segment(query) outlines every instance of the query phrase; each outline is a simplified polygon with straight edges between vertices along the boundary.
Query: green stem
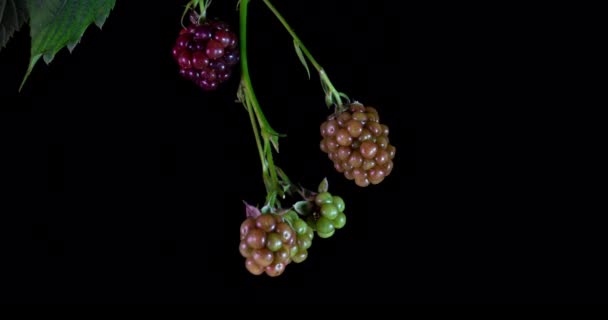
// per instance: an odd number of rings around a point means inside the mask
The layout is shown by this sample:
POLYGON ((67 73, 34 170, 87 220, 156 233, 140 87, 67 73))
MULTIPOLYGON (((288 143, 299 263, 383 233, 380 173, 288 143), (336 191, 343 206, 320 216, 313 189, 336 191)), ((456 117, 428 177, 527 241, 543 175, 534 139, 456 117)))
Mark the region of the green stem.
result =
POLYGON ((262 0, 269 8, 277 18, 283 25, 288 32, 292 37, 294 41, 298 43, 302 51, 314 66, 316 70, 320 72, 323 68, 316 60, 305 46, 285 19, 279 12, 272 4, 269 0, 262 0))
POLYGON ((242 76, 245 85, 246 91, 251 97, 254 109, 262 130, 273 135, 278 135, 278 133, 271 127, 261 109, 254 92, 249 75, 247 53, 246 29, 247 17, 247 9, 250 0, 241 0, 240 7, 240 50, 241 56, 242 76))
POLYGON ((267 167, 261 141, 258 127, 256 118, 254 113, 252 109, 251 103, 245 103, 249 116, 255 139, 258 152, 262 166, 262 171, 266 188, 267 190, 269 186, 266 183, 268 172, 268 167, 267 167))
MULTIPOLYGON (((248 68, 247 45, 247 13, 248 5, 250 0, 241 0, 240 7, 240 49, 241 57, 242 79, 241 83, 244 88, 245 101, 241 101, 246 104, 256 139, 256 143, 262 164, 264 181, 267 191, 267 199, 271 200, 275 198, 271 195, 282 195, 283 193, 279 185, 279 181, 276 167, 275 167, 270 144, 270 136, 279 136, 272 128, 266 119, 254 92, 248 68), (262 133, 263 145, 259 134, 262 133), (257 125, 259 123, 259 131, 257 125)), ((274 202, 269 204, 274 207, 274 202)))
POLYGON ((206 11, 207 7, 205 1, 206 0, 199 0, 200 16, 200 21, 205 20, 206 16, 206 11))
POLYGON ((323 88, 325 92, 328 97, 328 102, 334 103, 338 106, 342 106, 341 94, 337 91, 331 82, 324 69, 316 60, 297 35, 291 26, 287 22, 285 19, 269 0, 262 0, 273 13, 282 24, 287 31, 292 37, 293 39, 300 48, 302 52, 309 60, 318 72, 322 83, 323 88))
POLYGON ((341 96, 340 92, 337 91, 331 82, 326 72, 322 69, 320 70, 319 71, 319 76, 321 80, 322 84, 324 84, 324 90, 326 94, 329 98, 327 102, 328 105, 332 104, 330 103, 335 103, 337 107, 341 107, 343 105, 342 103, 341 96))

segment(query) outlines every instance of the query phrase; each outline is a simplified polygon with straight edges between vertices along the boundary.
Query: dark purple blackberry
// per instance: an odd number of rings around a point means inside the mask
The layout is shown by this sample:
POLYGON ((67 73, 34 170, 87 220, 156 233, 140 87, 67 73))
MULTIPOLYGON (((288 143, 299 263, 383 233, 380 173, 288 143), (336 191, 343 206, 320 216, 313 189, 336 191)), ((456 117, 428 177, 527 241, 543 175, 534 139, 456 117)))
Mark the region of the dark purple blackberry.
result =
POLYGON ((205 91, 211 91, 216 89, 222 83, 230 79, 232 72, 232 68, 239 63, 238 39, 236 34, 231 30, 229 25, 218 20, 207 20, 199 23, 194 23, 181 30, 173 48, 172 54, 180 68, 180 75, 196 84, 205 91))

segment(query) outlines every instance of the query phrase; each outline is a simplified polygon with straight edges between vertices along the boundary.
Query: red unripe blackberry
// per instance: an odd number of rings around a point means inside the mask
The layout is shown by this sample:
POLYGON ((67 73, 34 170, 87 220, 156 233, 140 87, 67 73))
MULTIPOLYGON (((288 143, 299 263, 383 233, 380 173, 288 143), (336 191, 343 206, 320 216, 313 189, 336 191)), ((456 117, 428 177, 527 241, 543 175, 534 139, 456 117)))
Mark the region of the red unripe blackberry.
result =
POLYGON ((354 180, 357 185, 363 187, 381 182, 392 172, 394 159, 396 148, 388 142, 389 127, 379 122, 379 116, 377 110, 372 107, 366 107, 359 103, 351 103, 346 110, 339 114, 333 114, 320 126, 322 138, 320 149, 328 155, 329 159, 333 161, 335 169, 339 172, 344 174, 347 179, 354 180))

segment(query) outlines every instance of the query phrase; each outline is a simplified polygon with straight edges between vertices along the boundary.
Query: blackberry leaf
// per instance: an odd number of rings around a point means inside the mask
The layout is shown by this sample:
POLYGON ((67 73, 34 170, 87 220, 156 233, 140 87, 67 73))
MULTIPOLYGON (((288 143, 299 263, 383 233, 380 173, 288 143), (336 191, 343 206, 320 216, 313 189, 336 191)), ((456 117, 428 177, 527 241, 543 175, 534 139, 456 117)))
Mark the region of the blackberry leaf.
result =
POLYGON ((25 0, 0 0, 0 50, 5 47, 7 43, 14 33, 20 29, 23 24, 27 21, 28 17, 25 0))
POLYGON ((80 40, 89 25, 93 23, 100 27, 105 21, 111 10, 115 5, 116 0, 27 0, 27 6, 30 16, 30 23, 31 27, 30 34, 32 39, 31 48, 31 59, 28 69, 21 85, 22 87, 39 59, 43 57, 47 64, 51 62, 57 52, 64 47, 69 46, 72 50, 80 40))

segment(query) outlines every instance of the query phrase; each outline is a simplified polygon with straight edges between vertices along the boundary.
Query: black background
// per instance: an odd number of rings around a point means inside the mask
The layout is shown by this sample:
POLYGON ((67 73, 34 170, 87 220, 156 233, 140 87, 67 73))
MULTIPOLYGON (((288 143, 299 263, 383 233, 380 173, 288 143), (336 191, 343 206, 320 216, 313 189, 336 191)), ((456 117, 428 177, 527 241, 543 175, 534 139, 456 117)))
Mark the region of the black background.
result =
MULTIPOLYGON (((238 251, 238 229, 244 217, 243 200, 260 205, 265 197, 258 158, 246 111, 234 101, 240 72, 214 93, 204 93, 180 77, 170 51, 179 29, 181 5, 119 1, 102 29, 90 28, 71 55, 64 48, 49 66, 39 63, 20 94, 16 91, 28 64, 29 40, 26 27, 0 53, 2 147, 2 184, 8 187, 2 202, 2 300, 10 302, 293 302, 294 298, 310 302, 504 302, 591 301, 594 278, 580 271, 593 264, 581 249, 576 230, 560 228, 559 215, 542 204, 560 200, 545 195, 546 170, 533 159, 537 144, 524 144, 518 153, 510 152, 519 133, 496 130, 510 121, 514 102, 528 89, 503 76, 521 50, 503 44, 512 37, 484 22, 455 15, 455 8, 403 4, 397 9, 391 1, 308 1, 300 3, 274 2, 327 72, 338 89, 379 110, 381 121, 391 128, 390 141, 398 148, 394 171, 381 185, 360 189, 337 172, 319 148, 319 126, 327 114, 317 76, 308 81, 287 33, 262 3, 251 3, 249 17, 249 56, 253 85, 272 126, 289 137, 281 140, 281 152, 275 159, 292 180, 314 189, 324 176, 329 178, 330 190, 346 199, 348 224, 331 239, 315 239, 306 262, 290 265, 280 278, 254 277, 246 271, 238 251)), ((215 1, 208 14, 238 25, 235 1, 215 1)))

